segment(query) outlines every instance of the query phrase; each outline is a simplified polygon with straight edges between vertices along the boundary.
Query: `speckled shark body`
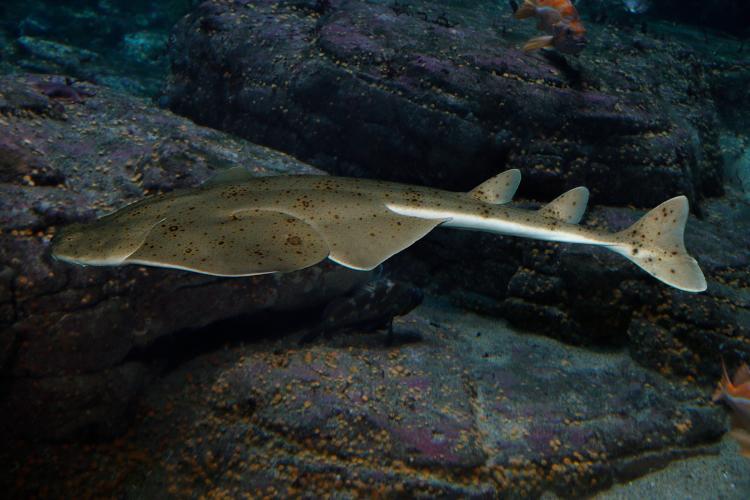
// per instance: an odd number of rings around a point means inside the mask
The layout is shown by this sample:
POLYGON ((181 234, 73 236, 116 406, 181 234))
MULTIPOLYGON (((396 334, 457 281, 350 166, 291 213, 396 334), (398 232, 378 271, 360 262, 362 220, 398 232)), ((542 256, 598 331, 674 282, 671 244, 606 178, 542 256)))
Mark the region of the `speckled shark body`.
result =
POLYGON ((626 257, 658 279, 681 290, 697 292, 706 289, 706 281, 696 261, 684 250, 683 233, 688 213, 688 201, 683 195, 662 203, 628 229, 615 233, 579 226, 589 197, 585 187, 574 188, 537 211, 507 207, 520 182, 520 171, 511 170, 494 177, 468 193, 453 192, 374 180, 320 176, 285 176, 244 179, 218 179, 199 188, 147 198, 86 225, 74 225, 64 229, 53 241, 53 255, 59 259, 85 265, 111 265, 134 264, 168 267, 221 276, 243 276, 303 269, 327 258, 351 269, 369 270, 409 246, 440 225, 543 240, 604 246, 626 257))

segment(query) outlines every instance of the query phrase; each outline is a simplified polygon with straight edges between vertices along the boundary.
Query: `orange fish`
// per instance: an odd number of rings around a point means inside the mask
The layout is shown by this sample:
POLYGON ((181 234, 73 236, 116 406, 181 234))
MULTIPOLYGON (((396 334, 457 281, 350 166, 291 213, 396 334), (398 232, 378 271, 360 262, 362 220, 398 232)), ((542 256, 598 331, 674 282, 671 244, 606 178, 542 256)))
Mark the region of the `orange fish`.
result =
POLYGON ((723 375, 713 396, 713 402, 722 401, 727 403, 733 411, 732 416, 732 428, 730 435, 739 442, 742 456, 750 458, 750 369, 747 364, 740 365, 731 380, 728 375, 725 366, 722 360, 723 375))
POLYGON ((570 0, 524 0, 523 4, 515 11, 514 18, 521 19, 536 17, 538 21, 537 28, 548 35, 530 39, 523 47, 524 52, 528 52, 540 49, 544 47, 553 47, 562 53, 579 54, 587 44, 586 31, 581 22, 579 14, 570 0))

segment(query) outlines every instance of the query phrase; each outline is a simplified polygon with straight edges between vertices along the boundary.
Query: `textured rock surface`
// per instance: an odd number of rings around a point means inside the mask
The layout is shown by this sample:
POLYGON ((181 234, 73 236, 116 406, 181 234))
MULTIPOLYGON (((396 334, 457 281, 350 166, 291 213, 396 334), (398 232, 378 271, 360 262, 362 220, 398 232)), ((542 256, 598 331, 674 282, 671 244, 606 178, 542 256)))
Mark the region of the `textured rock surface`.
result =
POLYGON ((171 49, 172 75, 167 94, 173 109, 200 122, 294 154, 325 169, 349 174, 414 181, 458 189, 468 188, 508 165, 522 168, 527 179, 521 192, 544 198, 580 183, 590 187, 597 202, 651 206, 681 192, 695 199, 722 191, 716 151, 715 112, 700 57, 686 45, 591 25, 591 46, 577 59, 566 60, 555 54, 525 55, 516 48, 535 33, 533 24, 514 21, 507 6, 488 1, 446 2, 286 1, 228 2, 206 1, 176 26, 171 49))
POLYGON ((168 0, 159 2, 132 0, 58 2, 53 0, 42 0, 31 2, 20 0, 4 0, 0 6, 0 73, 20 71, 50 74, 63 74, 142 95, 154 95, 160 87, 167 69, 166 54, 168 31, 177 19, 197 2, 193 0, 168 0))
POLYGON ((382 335, 352 334, 301 348, 294 343, 299 334, 251 344, 232 343, 187 362, 150 388, 139 411, 138 425, 121 440, 85 448, 44 446, 23 452, 0 457, 12 460, 4 469, 16 471, 9 491, 23 496, 44 491, 52 495, 94 492, 98 495, 140 497, 220 495, 235 497, 249 491, 280 496, 337 492, 345 495, 418 494, 429 496, 537 496, 547 490, 569 498, 602 489, 684 456, 714 451, 714 442, 724 430, 724 410, 708 405, 706 396, 688 385, 674 383, 639 367, 624 353, 598 354, 541 337, 514 333, 498 322, 453 310, 442 304, 431 304, 396 322, 397 335, 417 331, 423 340, 384 349, 382 335))
POLYGON ((261 175, 285 173, 311 173, 317 171, 289 157, 203 128, 152 106, 149 102, 91 86, 83 87, 95 95, 80 102, 48 99, 35 88, 38 77, 0 77, 0 335, 0 365, 7 391, 0 413, 13 421, 16 432, 63 437, 75 429, 106 430, 122 426, 109 421, 122 416, 123 400, 132 401, 145 374, 135 366, 120 366, 134 348, 148 345, 160 337, 183 329, 198 328, 218 320, 271 308, 298 308, 324 304, 327 299, 361 282, 367 276, 322 264, 298 273, 230 280, 188 273, 135 267, 111 268, 84 268, 53 261, 49 254, 49 242, 57 226, 90 219, 149 194, 202 183, 217 169, 242 165, 261 175), (117 404, 95 403, 104 409, 90 417, 82 410, 100 397, 117 399, 117 404), (115 377, 123 376, 120 390, 111 392, 115 377), (52 416, 56 425, 45 422, 52 416))

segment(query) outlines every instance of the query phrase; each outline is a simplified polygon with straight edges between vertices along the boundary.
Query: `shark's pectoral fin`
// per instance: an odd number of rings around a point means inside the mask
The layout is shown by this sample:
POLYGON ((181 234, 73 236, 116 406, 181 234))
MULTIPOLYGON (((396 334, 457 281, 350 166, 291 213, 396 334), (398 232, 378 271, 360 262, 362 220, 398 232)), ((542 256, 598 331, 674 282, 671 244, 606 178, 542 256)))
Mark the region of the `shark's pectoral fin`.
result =
POLYGON ((589 195, 588 189, 584 187, 578 187, 567 191, 539 210, 540 215, 556 219, 571 224, 578 224, 584 215, 588 201, 589 195))
POLYGON ((446 220, 444 219, 424 219, 399 215, 383 207, 382 211, 378 210, 363 217, 342 218, 337 220, 330 220, 317 224, 316 227, 331 248, 329 258, 333 261, 350 268, 360 270, 371 270, 390 257, 410 246, 446 220))
POLYGON ((238 276, 298 270, 315 264, 325 259, 329 254, 328 244, 311 225, 295 217, 279 212, 255 209, 217 215, 214 211, 201 214, 184 213, 168 214, 164 221, 154 227, 138 250, 128 257, 124 262, 169 267, 222 276, 238 276))
POLYGON ((484 182, 469 192, 469 196, 484 202, 494 204, 503 204, 511 201, 521 181, 521 172, 517 169, 513 169, 504 172, 484 182))

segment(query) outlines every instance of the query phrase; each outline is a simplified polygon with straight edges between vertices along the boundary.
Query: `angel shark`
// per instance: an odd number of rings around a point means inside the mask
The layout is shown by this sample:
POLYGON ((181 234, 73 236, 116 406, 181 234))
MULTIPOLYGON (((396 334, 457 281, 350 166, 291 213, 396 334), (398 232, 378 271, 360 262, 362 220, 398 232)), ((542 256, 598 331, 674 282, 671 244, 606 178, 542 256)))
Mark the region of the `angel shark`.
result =
POLYGON ((585 187, 574 188, 536 211, 508 206, 521 180, 520 170, 507 170, 467 193, 372 180, 326 176, 287 176, 240 178, 232 171, 197 188, 149 197, 85 225, 76 224, 63 228, 53 241, 53 255, 60 260, 79 264, 108 266, 134 264, 173 268, 220 276, 242 276, 299 270, 327 259, 356 270, 370 270, 440 226, 453 227, 551 241, 602 246, 619 253, 662 282, 684 291, 697 292, 706 290, 706 280, 697 262, 686 251, 682 236, 689 211, 686 196, 675 197, 654 208, 626 230, 614 233, 578 225, 587 205, 589 193, 585 187))

